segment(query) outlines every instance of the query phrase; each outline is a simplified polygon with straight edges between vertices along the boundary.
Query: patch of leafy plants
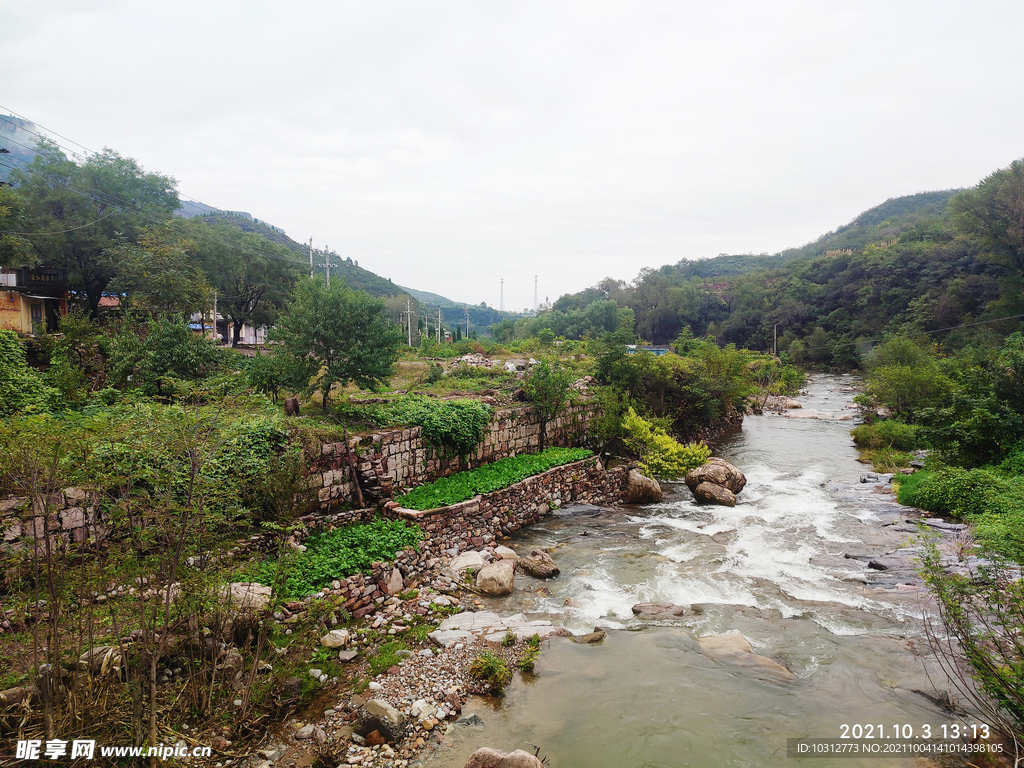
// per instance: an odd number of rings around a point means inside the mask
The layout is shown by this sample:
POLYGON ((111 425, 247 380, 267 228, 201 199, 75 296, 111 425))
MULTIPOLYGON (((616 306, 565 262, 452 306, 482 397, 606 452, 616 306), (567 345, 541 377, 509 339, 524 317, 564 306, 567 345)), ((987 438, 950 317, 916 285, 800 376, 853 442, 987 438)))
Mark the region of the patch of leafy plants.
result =
POLYGON ((426 510, 457 503, 471 498, 476 495, 497 491, 552 468, 584 459, 593 455, 593 451, 577 448, 550 448, 540 453, 521 455, 504 459, 441 479, 412 490, 395 500, 404 507, 417 510, 426 510))

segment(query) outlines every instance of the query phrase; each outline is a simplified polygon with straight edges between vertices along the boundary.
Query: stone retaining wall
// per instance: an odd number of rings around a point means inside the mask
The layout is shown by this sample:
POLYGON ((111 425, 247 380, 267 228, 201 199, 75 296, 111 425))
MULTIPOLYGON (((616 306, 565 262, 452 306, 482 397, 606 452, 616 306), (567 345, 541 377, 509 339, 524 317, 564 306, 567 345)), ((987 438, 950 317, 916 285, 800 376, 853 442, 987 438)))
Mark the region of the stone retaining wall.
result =
MULTIPOLYGON (((349 467, 347 452, 350 447, 356 456, 357 472, 364 497, 364 504, 390 498, 404 488, 412 488, 453 473, 508 457, 538 451, 541 425, 532 408, 524 406, 499 411, 494 415, 481 443, 474 452, 465 459, 441 456, 422 436, 422 428, 416 427, 378 432, 368 436, 352 438, 347 447, 344 442, 328 443, 307 451, 308 478, 313 488, 317 489, 319 505, 324 510, 344 504, 357 504, 358 498, 349 467)), ((595 411, 593 403, 582 403, 570 407, 547 424, 545 446, 578 446, 595 411)))
POLYGON ((101 521, 99 511, 99 497, 97 493, 77 488, 66 488, 50 495, 49 499, 40 498, 33 504, 28 497, 11 497, 0 501, 0 544, 18 546, 24 543, 43 539, 44 533, 49 534, 53 543, 78 543, 91 537, 101 539, 106 536, 108 531, 101 521))
POLYGON ((552 508, 578 504, 618 503, 624 497, 629 470, 635 465, 621 466, 606 470, 597 456, 554 468, 502 490, 449 506, 427 511, 418 511, 402 508, 395 502, 385 503, 385 515, 419 525, 427 536, 419 549, 429 557, 452 556, 464 550, 482 547, 546 516, 552 508))

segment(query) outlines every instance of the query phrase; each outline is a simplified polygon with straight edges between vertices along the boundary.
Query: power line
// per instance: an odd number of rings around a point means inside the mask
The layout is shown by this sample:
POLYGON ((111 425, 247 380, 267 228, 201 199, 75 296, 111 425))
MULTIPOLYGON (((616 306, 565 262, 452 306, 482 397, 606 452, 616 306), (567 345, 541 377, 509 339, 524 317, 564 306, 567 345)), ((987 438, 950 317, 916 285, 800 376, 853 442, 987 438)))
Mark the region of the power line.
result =
POLYGON ((111 211, 99 219, 77 227, 63 230, 48 232, 22 232, 0 231, 0 234, 8 235, 27 236, 39 236, 56 235, 83 229, 87 227, 92 226, 113 215, 116 211, 111 211))

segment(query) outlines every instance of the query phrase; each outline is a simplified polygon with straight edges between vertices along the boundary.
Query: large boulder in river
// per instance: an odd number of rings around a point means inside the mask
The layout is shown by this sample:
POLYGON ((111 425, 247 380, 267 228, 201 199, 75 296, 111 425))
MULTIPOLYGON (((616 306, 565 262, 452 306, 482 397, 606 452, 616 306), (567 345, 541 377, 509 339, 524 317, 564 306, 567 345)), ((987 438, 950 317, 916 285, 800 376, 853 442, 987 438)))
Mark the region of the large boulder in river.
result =
POLYGON ((723 634, 707 635, 697 638, 702 652, 710 658, 750 668, 771 678, 782 680, 791 680, 796 677, 790 670, 769 658, 755 654, 748 640, 739 632, 731 631, 723 634))
POLYGON ((746 479, 743 473, 733 465, 721 458, 713 457, 705 464, 690 471, 685 478, 686 485, 693 491, 701 484, 705 482, 724 487, 734 494, 740 493, 745 486, 746 479))
POLYGON ((513 579, 515 563, 509 560, 501 560, 484 565, 477 574, 476 581, 476 587, 486 594, 501 596, 512 594, 513 589, 513 579))
POLYGON ((522 750, 517 750, 507 754, 499 750, 485 747, 478 750, 471 755, 464 768, 545 768, 540 759, 522 750))
POLYGON ((670 603, 639 603, 632 606, 632 613, 642 619, 653 619, 672 618, 685 615, 687 610, 685 606, 681 606, 670 603))
POLYGON ((694 496, 697 500, 732 507, 736 505, 736 497, 734 493, 725 487, 708 482, 704 482, 692 489, 694 496))
POLYGON ((530 556, 519 557, 519 564, 520 568, 536 578, 544 579, 551 578, 559 575, 560 570, 551 557, 546 553, 541 550, 533 550, 530 556))
POLYGON ((661 502, 663 497, 662 489, 657 481, 644 475, 637 469, 632 469, 628 475, 624 502, 637 504, 661 502))

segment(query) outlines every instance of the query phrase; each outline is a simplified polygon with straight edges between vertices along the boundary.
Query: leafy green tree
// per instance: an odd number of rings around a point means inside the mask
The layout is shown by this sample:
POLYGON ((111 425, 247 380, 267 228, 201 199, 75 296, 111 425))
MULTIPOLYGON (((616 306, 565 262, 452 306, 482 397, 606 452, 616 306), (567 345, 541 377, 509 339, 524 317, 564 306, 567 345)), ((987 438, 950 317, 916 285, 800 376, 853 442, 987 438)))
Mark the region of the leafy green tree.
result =
POLYGON ((108 251, 109 257, 118 264, 118 273, 109 284, 110 291, 126 295, 130 307, 160 315, 202 312, 211 305, 213 292, 198 262, 194 243, 182 235, 178 226, 167 224, 149 228, 142 233, 137 243, 121 243, 108 251))
POLYGON ((401 329, 386 316, 383 301, 364 292, 352 290, 336 279, 326 286, 322 281, 306 278, 297 285, 293 302, 283 309, 271 334, 272 340, 281 342, 291 359, 291 380, 300 384, 309 392, 320 390, 324 410, 328 408, 331 387, 338 383, 343 387, 352 382, 363 388, 376 390, 391 378, 404 337, 401 329))
POLYGON ((231 346, 237 346, 243 324, 260 326, 271 324, 288 297, 300 273, 301 263, 296 255, 283 246, 272 243, 257 234, 244 231, 227 223, 208 224, 198 219, 189 222, 185 234, 195 244, 203 269, 216 292, 218 312, 230 318, 233 328, 231 346))
POLYGON ((983 245, 987 256, 1015 273, 1018 278, 1024 278, 1024 160, 1015 160, 1009 166, 986 177, 976 188, 962 192, 955 197, 951 204, 956 224, 961 230, 978 238, 983 245))
POLYGON ((0 266, 17 266, 32 260, 31 247, 25 238, 15 233, 24 232, 26 227, 26 220, 22 199, 9 187, 0 185, 0 266))
POLYGON ((107 148, 79 165, 68 159, 56 145, 42 141, 38 146, 38 153, 26 169, 12 172, 30 230, 39 233, 28 238, 32 245, 34 261, 68 269, 70 288, 86 297, 92 315, 97 316, 100 299, 119 270, 117 260, 110 257, 111 249, 122 242, 136 242, 146 227, 169 220, 179 205, 175 179, 155 173, 148 173, 134 160, 107 148))
POLYGON ((543 360, 532 369, 523 386, 527 399, 531 404, 541 424, 539 449, 545 448, 547 423, 557 415, 565 406, 569 399, 573 377, 571 373, 563 369, 556 363, 552 365, 543 360))
POLYGON ((167 378, 197 380, 205 377, 216 368, 220 359, 217 349, 209 340, 193 334, 185 319, 178 317, 165 317, 149 321, 145 326, 125 322, 108 341, 107 381, 113 386, 125 389, 140 389, 147 394, 167 394, 167 378))

